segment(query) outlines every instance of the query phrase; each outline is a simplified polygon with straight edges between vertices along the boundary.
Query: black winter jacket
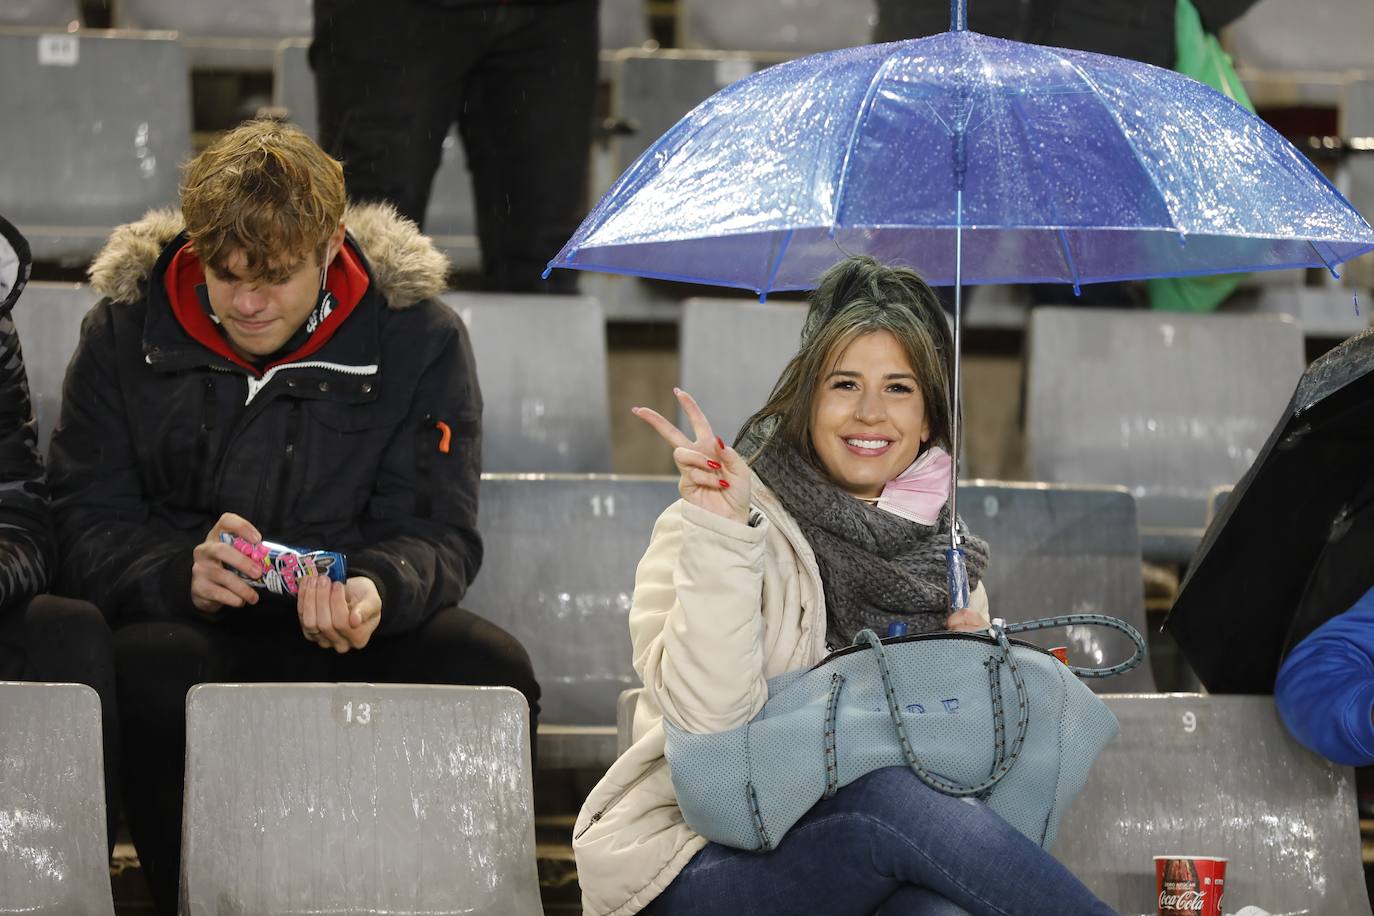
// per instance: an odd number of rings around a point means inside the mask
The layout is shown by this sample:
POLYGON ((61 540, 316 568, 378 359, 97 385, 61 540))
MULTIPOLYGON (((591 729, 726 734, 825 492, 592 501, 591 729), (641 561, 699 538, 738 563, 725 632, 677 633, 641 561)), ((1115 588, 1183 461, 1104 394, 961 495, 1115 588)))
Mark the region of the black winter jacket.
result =
MULTIPOLYGON (((369 283, 357 304, 318 351, 265 372, 251 372, 192 337, 162 282, 169 263, 184 244, 179 215, 161 210, 116 231, 92 267, 92 282, 105 297, 85 318, 78 349, 65 378, 61 419, 51 446, 49 478, 63 558, 61 590, 99 605, 113 623, 194 615, 189 595, 192 552, 224 511, 240 514, 271 540, 301 547, 345 551, 350 574, 375 579, 383 601, 379 635, 414 629, 438 608, 457 604, 480 566, 482 547, 476 528, 481 400, 468 334, 456 314, 433 298, 442 289, 447 263, 424 236, 386 206, 351 208, 345 217, 354 264, 365 267, 369 283)), ((288 601, 266 596, 252 612, 292 612, 288 601)))
POLYGON ((10 313, 27 279, 29 263, 27 246, 12 226, 0 217, 0 259, 4 265, 0 279, 0 615, 23 607, 33 596, 45 590, 55 565, 56 545, 50 523, 42 467, 36 444, 36 428, 20 344, 10 313))

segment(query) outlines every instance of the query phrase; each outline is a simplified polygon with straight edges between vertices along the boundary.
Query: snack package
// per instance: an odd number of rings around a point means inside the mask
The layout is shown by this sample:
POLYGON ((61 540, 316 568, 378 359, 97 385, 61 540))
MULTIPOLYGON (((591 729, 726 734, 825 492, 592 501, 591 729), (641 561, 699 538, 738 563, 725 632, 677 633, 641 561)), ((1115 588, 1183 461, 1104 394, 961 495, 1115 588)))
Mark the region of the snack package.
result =
POLYGON ((265 574, 259 579, 251 579, 239 572, 240 577, 256 588, 264 589, 274 594, 294 596, 298 595, 300 579, 320 575, 338 583, 346 580, 346 557, 342 553, 324 550, 306 550, 266 541, 256 544, 224 532, 220 539, 246 556, 262 565, 265 574))

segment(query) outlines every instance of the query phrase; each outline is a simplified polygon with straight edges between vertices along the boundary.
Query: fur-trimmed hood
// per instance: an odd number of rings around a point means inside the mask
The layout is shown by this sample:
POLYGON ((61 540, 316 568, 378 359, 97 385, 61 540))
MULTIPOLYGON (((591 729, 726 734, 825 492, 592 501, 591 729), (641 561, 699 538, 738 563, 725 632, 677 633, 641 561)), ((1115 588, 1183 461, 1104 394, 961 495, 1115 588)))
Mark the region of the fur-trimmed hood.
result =
MULTIPOLYGON (((438 295, 444 290, 449 263, 412 221, 399 215, 389 203, 350 204, 343 217, 348 232, 367 260, 378 289, 391 309, 402 309, 438 295)), ((89 274, 93 288, 101 296, 120 303, 132 303, 143 297, 145 283, 166 246, 184 230, 184 221, 180 211, 168 208, 149 211, 142 219, 116 228, 92 263, 89 274)))

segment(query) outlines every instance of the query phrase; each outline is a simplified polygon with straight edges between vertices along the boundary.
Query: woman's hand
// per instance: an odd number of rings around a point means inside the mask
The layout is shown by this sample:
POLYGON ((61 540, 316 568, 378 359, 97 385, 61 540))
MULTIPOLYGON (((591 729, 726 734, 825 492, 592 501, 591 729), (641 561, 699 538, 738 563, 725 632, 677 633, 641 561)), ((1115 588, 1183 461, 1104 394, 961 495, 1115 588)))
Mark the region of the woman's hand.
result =
POLYGON ((946 629, 955 632, 974 632, 987 630, 991 622, 973 609, 959 609, 948 616, 946 623, 946 629))
POLYGON ((650 408, 632 407, 632 413, 653 427, 668 444, 674 447, 673 458, 680 472, 679 491, 684 500, 719 515, 747 525, 749 518, 750 471, 743 458, 714 434, 709 423, 695 400, 685 391, 674 388, 674 393, 690 420, 696 439, 691 440, 660 414, 650 408))

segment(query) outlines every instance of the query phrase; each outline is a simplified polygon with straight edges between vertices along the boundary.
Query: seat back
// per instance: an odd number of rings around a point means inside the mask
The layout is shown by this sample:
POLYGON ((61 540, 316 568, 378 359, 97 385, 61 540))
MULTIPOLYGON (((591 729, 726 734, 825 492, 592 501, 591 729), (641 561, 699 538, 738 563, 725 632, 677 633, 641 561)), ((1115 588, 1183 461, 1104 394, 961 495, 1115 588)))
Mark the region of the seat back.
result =
POLYGON ((484 544, 483 567, 464 599, 463 606, 500 624, 524 643, 542 688, 541 725, 614 726, 619 693, 639 683, 633 667, 628 621, 637 565, 648 545, 655 519, 678 498, 676 477, 620 477, 608 475, 523 475, 485 474, 481 483, 479 525, 484 544))
POLYGON ((682 46, 690 48, 784 52, 796 55, 869 44, 876 21, 876 7, 872 0, 846 3, 826 2, 822 0, 766 0, 749 3, 733 3, 728 0, 683 0, 679 5, 679 24, 682 46))
POLYGON ((304 913, 401 914, 463 913, 532 916, 541 912, 535 863, 528 711, 524 698, 511 688, 345 684, 207 684, 194 687, 187 696, 187 759, 182 851, 182 912, 190 915, 252 913, 267 916, 304 913))
POLYGON ((445 293, 441 299, 458 313, 470 331, 483 397, 483 468, 493 472, 587 472, 610 471, 611 461, 605 322, 599 302, 587 297, 492 294, 445 293))
POLYGON ((21 344, 32 401, 37 416, 40 452, 46 454, 48 443, 60 415, 63 384, 67 367, 77 347, 83 317, 97 301, 97 295, 85 285, 36 282, 26 287, 14 309, 13 315, 21 344))
POLYGON ((1204 523, 1207 496, 1212 486, 1235 482, 1250 466, 1291 396, 1306 361, 1300 328, 1287 317, 1178 314, 1071 308, 1039 308, 1031 314, 1027 397, 1028 461, 1032 479, 1069 483, 1123 484, 1137 497, 1141 529, 1188 529, 1199 533, 1204 523))
POLYGON ((1374 32, 1374 6, 1363 0, 1325 0, 1312 5, 1277 2, 1258 3, 1227 28, 1227 46, 1238 66, 1250 69, 1286 71, 1323 71, 1335 75, 1347 70, 1372 68, 1366 36, 1374 32))
MULTIPOLYGON (((1126 621, 1144 636, 1147 631, 1141 581, 1141 552, 1134 499, 1124 488, 974 481, 959 486, 958 510, 971 531, 989 543, 990 559, 984 580, 993 615, 1014 622, 1075 613, 1106 614, 1126 621)), ((1099 667, 1123 660, 1135 650, 1132 641, 1117 631, 1093 627, 1069 627, 1026 633, 1017 637, 1044 647, 1068 646, 1070 664, 1099 667)), ((1097 692, 1153 692, 1156 688, 1148 658, 1124 675, 1103 679, 1088 679, 1084 681, 1097 692)))
POLYGON ((1334 765, 1301 747, 1284 731, 1270 696, 1104 696, 1121 725, 1121 732, 1099 758, 1084 789, 1059 829, 1054 855, 1112 907, 1124 913, 1154 912, 1156 888, 1152 856, 1182 854, 1228 857, 1225 901, 1227 913, 1254 904, 1271 913, 1323 913, 1369 916, 1371 911, 1364 883, 1353 771, 1334 765))
POLYGON ((312 34, 311 0, 239 0, 233 3, 217 3, 212 0, 114 0, 114 24, 120 28, 173 30, 180 33, 191 66, 196 70, 272 71, 275 48, 281 40, 294 37, 304 38, 312 34))
POLYGON ((0 913, 48 913, 75 916, 114 916, 108 866, 100 700, 94 690, 83 685, 0 682, 0 913))
MULTIPOLYGON (((424 229, 442 247, 447 247, 447 238, 456 236, 473 237, 476 231, 473 193, 463 146, 456 127, 452 126, 443 141, 440 162, 433 180, 424 229)), ((318 140, 318 113, 315 80, 307 59, 309 39, 290 39, 277 45, 274 66, 274 105, 287 111, 291 121, 318 140)))
POLYGON ((113 226, 139 218, 150 207, 174 205, 178 198, 178 168, 191 152, 189 79, 182 47, 173 37, 95 31, 56 35, 28 29, 0 29, 0 110, 5 113, 6 128, 0 131, 0 196, 7 217, 28 236, 35 260, 83 263, 97 250, 113 226))
POLYGON ((797 353, 806 306, 798 303, 759 303, 753 300, 693 298, 683 304, 680 338, 681 387, 693 395, 719 435, 731 442, 745 420, 764 405, 787 362, 797 353))
POLYGON ((51 27, 58 27, 65 29, 69 23, 80 20, 80 12, 76 0, 9 0, 0 7, 0 25, 51 27))

